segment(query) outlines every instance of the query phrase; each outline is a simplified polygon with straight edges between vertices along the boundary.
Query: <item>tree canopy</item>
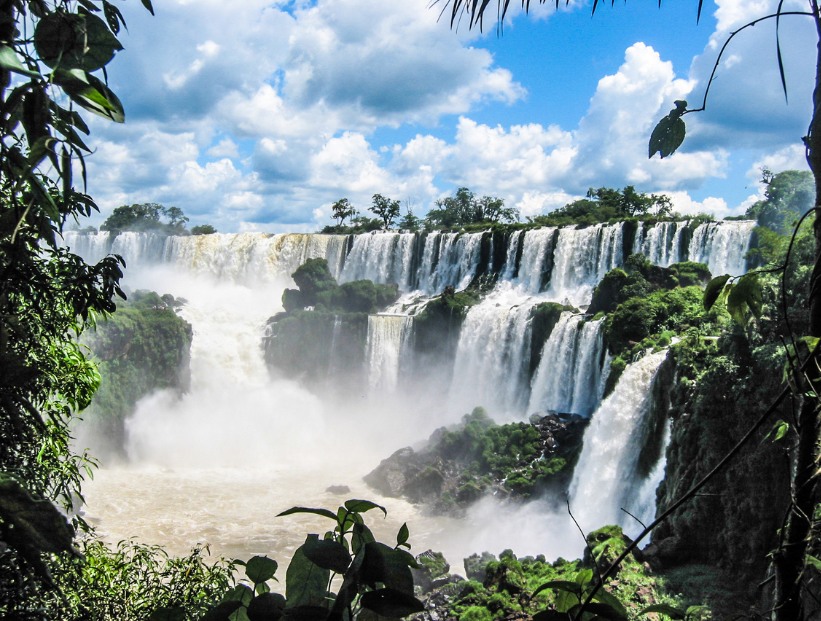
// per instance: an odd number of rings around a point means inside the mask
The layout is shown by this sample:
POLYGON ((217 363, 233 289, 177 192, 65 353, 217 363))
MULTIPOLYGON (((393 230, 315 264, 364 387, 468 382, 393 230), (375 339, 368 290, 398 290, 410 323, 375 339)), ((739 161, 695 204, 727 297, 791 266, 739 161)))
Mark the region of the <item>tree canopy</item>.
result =
POLYGON ((142 203, 117 207, 101 226, 100 230, 117 232, 124 231, 156 231, 174 234, 184 232, 186 224, 189 220, 178 207, 168 207, 155 203, 142 203))

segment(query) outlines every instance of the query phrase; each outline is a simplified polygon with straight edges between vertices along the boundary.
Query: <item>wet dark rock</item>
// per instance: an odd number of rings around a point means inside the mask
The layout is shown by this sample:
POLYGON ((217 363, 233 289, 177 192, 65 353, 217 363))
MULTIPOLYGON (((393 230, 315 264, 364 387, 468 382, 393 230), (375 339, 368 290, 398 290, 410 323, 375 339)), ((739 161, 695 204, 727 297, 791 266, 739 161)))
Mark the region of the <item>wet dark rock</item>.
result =
POLYGON ((332 494, 349 494, 351 490, 349 486, 343 485, 332 485, 327 487, 325 491, 332 494))
POLYGON ((575 463, 581 450, 582 436, 588 420, 576 415, 551 412, 543 412, 532 415, 530 421, 498 426, 480 408, 466 416, 458 427, 436 429, 423 449, 402 448, 383 461, 370 473, 364 477, 366 483, 385 496, 405 498, 412 502, 426 505, 434 513, 459 514, 484 495, 492 494, 500 498, 526 499, 538 494, 549 492, 559 498, 565 492, 575 463))

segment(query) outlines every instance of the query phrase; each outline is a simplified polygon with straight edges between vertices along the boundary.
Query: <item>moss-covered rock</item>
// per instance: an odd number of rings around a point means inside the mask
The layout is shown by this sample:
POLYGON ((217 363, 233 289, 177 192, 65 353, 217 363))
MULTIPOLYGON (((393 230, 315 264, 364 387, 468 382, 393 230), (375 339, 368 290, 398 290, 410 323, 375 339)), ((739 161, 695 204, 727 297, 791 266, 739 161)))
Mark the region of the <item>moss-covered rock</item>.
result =
POLYGON ((104 321, 98 322, 95 329, 84 333, 83 341, 90 349, 101 373, 101 383, 90 408, 83 415, 86 423, 94 432, 94 437, 106 439, 105 446, 95 446, 96 455, 105 459, 121 457, 124 440, 124 421, 132 412, 139 399, 158 390, 169 389, 181 392, 188 388, 190 377, 190 351, 192 336, 192 327, 175 312, 185 301, 167 294, 162 296, 154 292, 138 291, 131 294, 128 301, 118 305, 118 310, 104 321))
POLYGON ((408 448, 397 451, 365 477, 365 481, 385 496, 404 496, 413 502, 423 503, 438 513, 457 513, 487 493, 523 499, 547 490, 560 495, 566 490, 572 469, 581 449, 582 432, 588 421, 580 416, 551 414, 543 417, 535 416, 531 422, 496 425, 481 408, 477 408, 455 428, 439 428, 431 437, 426 447, 418 451, 408 448))

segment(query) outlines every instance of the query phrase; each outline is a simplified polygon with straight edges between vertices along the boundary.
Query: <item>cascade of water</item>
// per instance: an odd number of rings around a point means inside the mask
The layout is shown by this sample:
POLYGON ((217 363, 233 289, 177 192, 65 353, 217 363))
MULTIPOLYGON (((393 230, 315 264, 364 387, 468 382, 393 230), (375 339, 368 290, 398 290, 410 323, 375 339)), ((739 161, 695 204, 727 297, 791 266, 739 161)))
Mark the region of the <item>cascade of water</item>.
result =
POLYGON ((539 366, 533 378, 528 412, 552 411, 589 416, 601 400, 604 346, 602 331, 603 320, 583 322, 582 318, 571 312, 563 312, 546 342, 539 366))
POLYGON ((370 280, 377 283, 397 283, 402 291, 407 291, 413 288, 411 268, 413 264, 416 236, 414 233, 376 233, 355 236, 353 246, 348 255, 340 277, 341 282, 348 282, 358 280, 370 280))
POLYGON ((462 327, 458 344, 449 399, 453 409, 461 414, 479 405, 486 407, 495 419, 520 417, 527 400, 528 389, 526 368, 530 357, 530 315, 533 303, 530 298, 524 297, 508 283, 499 287, 482 302, 469 310, 462 327))
POLYGON ((381 314, 368 316, 367 351, 368 378, 370 389, 373 394, 386 392, 391 393, 395 391, 399 383, 400 369, 403 358, 402 354, 412 333, 412 317, 401 315, 385 315, 381 314))
POLYGON ((548 294, 551 299, 569 302, 577 306, 588 304, 591 298, 593 288, 609 270, 621 264, 623 253, 623 223, 610 225, 603 224, 582 228, 560 228, 554 255, 554 262, 548 294))
POLYGON ((525 291, 532 293, 537 293, 541 291, 552 266, 556 227, 547 227, 524 232, 522 254, 518 274, 518 281, 525 291))
POLYGON ((605 399, 594 413, 590 424, 585 433, 582 451, 575 469, 569 492, 571 504, 577 519, 585 530, 605 524, 627 525, 629 517, 620 511, 621 507, 632 511, 635 507, 625 505, 631 492, 639 487, 635 479, 638 459, 641 448, 643 420, 651 408, 650 388, 658 370, 667 355, 667 350, 645 356, 626 368, 613 393, 605 399))
POLYGON ((107 254, 120 254, 128 265, 146 265, 162 263, 200 275, 214 277, 233 282, 286 282, 295 269, 310 258, 325 258, 332 273, 338 277, 345 258, 345 236, 310 234, 290 234, 274 235, 257 233, 168 236, 155 233, 122 232, 116 235, 106 232, 93 234, 70 232, 65 234, 65 244, 86 260, 94 263, 107 254))
POLYGON ((723 274, 740 275, 746 272, 746 254, 749 249, 752 232, 756 225, 756 221, 722 221, 705 223, 698 226, 693 233, 689 246, 688 252, 689 260, 707 264, 711 272, 715 276, 723 274))
POLYGON ((446 286, 452 286, 459 290, 467 287, 476 274, 481 256, 481 244, 484 233, 461 234, 457 233, 443 233, 445 234, 428 235, 419 271, 418 288, 429 294, 439 294, 446 286), (427 245, 431 245, 430 252, 427 245))
POLYGON ((516 231, 511 233, 508 239, 508 243, 504 267, 501 278, 503 280, 511 280, 518 274, 518 268, 516 260, 521 242, 527 231, 516 231))
POLYGON ((674 222, 656 222, 648 230, 642 222, 633 247, 633 252, 646 256, 651 263, 666 267, 681 260, 681 236, 686 227, 686 222, 674 222))
POLYGON ((105 231, 94 233, 82 233, 74 231, 66 231, 64 235, 64 244, 87 261, 93 263, 98 261, 109 254, 117 254, 123 257, 127 263, 135 262, 146 263, 157 262, 163 259, 166 236, 161 234, 151 233, 124 232, 117 234, 105 231))

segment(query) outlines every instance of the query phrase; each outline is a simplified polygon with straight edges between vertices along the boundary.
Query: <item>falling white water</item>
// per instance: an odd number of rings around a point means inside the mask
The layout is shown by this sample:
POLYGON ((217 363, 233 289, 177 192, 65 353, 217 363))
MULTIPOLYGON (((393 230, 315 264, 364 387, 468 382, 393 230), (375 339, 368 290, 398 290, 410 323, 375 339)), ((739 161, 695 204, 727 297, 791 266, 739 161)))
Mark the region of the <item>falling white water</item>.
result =
POLYGON ((700 262, 708 265, 711 273, 715 276, 724 274, 739 275, 746 273, 746 254, 749 249, 752 231, 756 225, 756 221, 724 221, 700 224, 693 233, 688 252, 690 261, 700 262))
POLYGON ((546 274, 546 266, 553 256, 554 252, 554 243, 556 228, 548 227, 524 232, 524 239, 517 281, 524 290, 530 293, 537 293, 541 291, 546 274))
POLYGON ((621 511, 622 507, 635 515, 637 508, 631 493, 640 488, 636 478, 636 467, 643 437, 642 426, 651 406, 650 388, 657 372, 669 352, 663 351, 646 355, 626 368, 612 394, 605 399, 594 413, 590 424, 585 432, 582 451, 575 469, 569 492, 571 507, 583 530, 588 531, 606 524, 632 526, 632 519, 621 511))
POLYGON ((523 382, 530 356, 530 315, 534 300, 522 295, 521 291, 508 283, 498 287, 483 301, 470 309, 462 326, 456 356, 449 400, 452 411, 457 411, 460 415, 479 405, 486 407, 495 420, 508 420, 521 417, 524 406, 527 402, 527 384, 523 382))
POLYGON ((461 234, 457 233, 437 233, 426 235, 422 261, 418 271, 418 289, 432 295, 440 294, 445 287, 452 286, 459 290, 466 288, 476 275, 481 257, 481 244, 484 233, 461 234))
POLYGON ((545 345, 539 365, 533 379, 527 412, 551 411, 589 416, 598 404, 602 395, 603 385, 602 378, 604 358, 604 345, 602 333, 603 320, 584 322, 582 317, 571 312, 564 312, 553 329, 545 345))
POLYGON ((687 222, 669 222, 656 222, 648 228, 644 223, 639 223, 632 253, 645 255, 651 263, 666 267, 681 260, 681 237, 686 228, 687 222))
POLYGON ((388 315, 380 314, 368 316, 367 352, 366 357, 368 369, 368 380, 372 394, 396 391, 400 376, 400 361, 412 333, 412 317, 401 315, 388 315))
POLYGON ((353 244, 340 275, 340 282, 348 282, 358 280, 370 280, 379 284, 396 283, 403 292, 413 289, 412 268, 417 235, 412 233, 408 234, 390 233, 374 233, 355 236, 353 244))
POLYGON ((561 302, 568 302, 576 306, 581 306, 589 304, 594 286, 599 282, 608 271, 621 264, 622 257, 623 223, 618 223, 613 225, 598 225, 581 228, 560 228, 554 252, 554 263, 548 293, 550 299, 561 302))
MULTIPOLYGON (((284 529, 270 516, 296 503, 330 507, 344 497, 363 496, 387 504, 397 522, 410 521, 414 553, 430 547, 445 550, 453 563, 470 552, 512 547, 519 553, 573 556, 584 546, 566 515, 541 502, 515 508, 488 499, 471 508, 466 522, 427 518, 415 526, 416 510, 405 503, 383 499, 360 484, 360 477, 397 448, 422 440, 437 426, 453 422, 477 405, 485 405, 496 420, 521 420, 530 408, 545 409, 553 395, 538 386, 549 377, 544 371, 529 386, 530 314, 533 305, 546 300, 587 304, 594 284, 624 257, 622 224, 527 231, 509 236, 505 268, 496 289, 467 314, 453 365, 453 380, 448 396, 417 393, 426 400, 386 401, 372 398, 393 390, 404 395, 420 387, 403 386, 402 366, 409 351, 406 319, 388 318, 392 335, 379 338, 374 325, 367 354, 371 371, 359 403, 323 402, 305 386, 268 376, 258 347, 266 319, 277 311, 283 287, 292 285, 289 275, 308 258, 325 257, 333 274, 343 280, 364 277, 400 284, 415 303, 450 286, 466 288, 480 268, 483 233, 378 234, 361 236, 230 234, 168 238, 144 234, 65 235, 68 244, 92 261, 116 251, 129 261, 125 284, 189 299, 182 312, 194 329, 191 391, 181 398, 163 392, 144 399, 128 424, 130 467, 122 470, 105 469, 86 488, 89 516, 112 541, 138 534, 144 542, 168 544, 180 553, 196 541, 211 541, 219 554, 270 553, 277 545, 304 537, 304 523, 284 529), (347 484, 353 491, 342 497, 323 491, 330 484, 347 484), (159 264, 167 269, 142 270, 146 264, 159 264)), ((628 495, 640 499, 627 508, 643 514, 659 465, 647 482, 636 481, 627 455, 639 453, 626 434, 613 448, 605 444, 604 419, 641 402, 650 380, 638 387, 654 354, 627 368, 614 394, 596 410, 584 444, 603 443, 593 455, 582 454, 574 485, 574 512, 615 506, 616 518, 589 516, 588 530, 619 519, 618 504, 628 495), (593 503, 584 500, 589 479, 612 483, 592 485, 593 503)), ((596 406, 587 400, 601 392, 593 377, 602 364, 599 322, 576 323, 573 349, 569 352, 561 398, 568 406, 554 409, 588 412, 596 406)), ((727 231, 706 231, 692 247, 690 259, 714 261, 732 227, 741 235, 747 225, 720 223, 727 231)), ((659 231, 651 260, 663 263, 674 258, 676 239, 682 225, 672 237, 659 231)), ((551 354, 541 360, 557 366, 560 356, 551 354)), ((620 423, 610 422, 612 434, 621 433, 620 423)), ((333 349, 336 329, 327 343, 333 349)))

